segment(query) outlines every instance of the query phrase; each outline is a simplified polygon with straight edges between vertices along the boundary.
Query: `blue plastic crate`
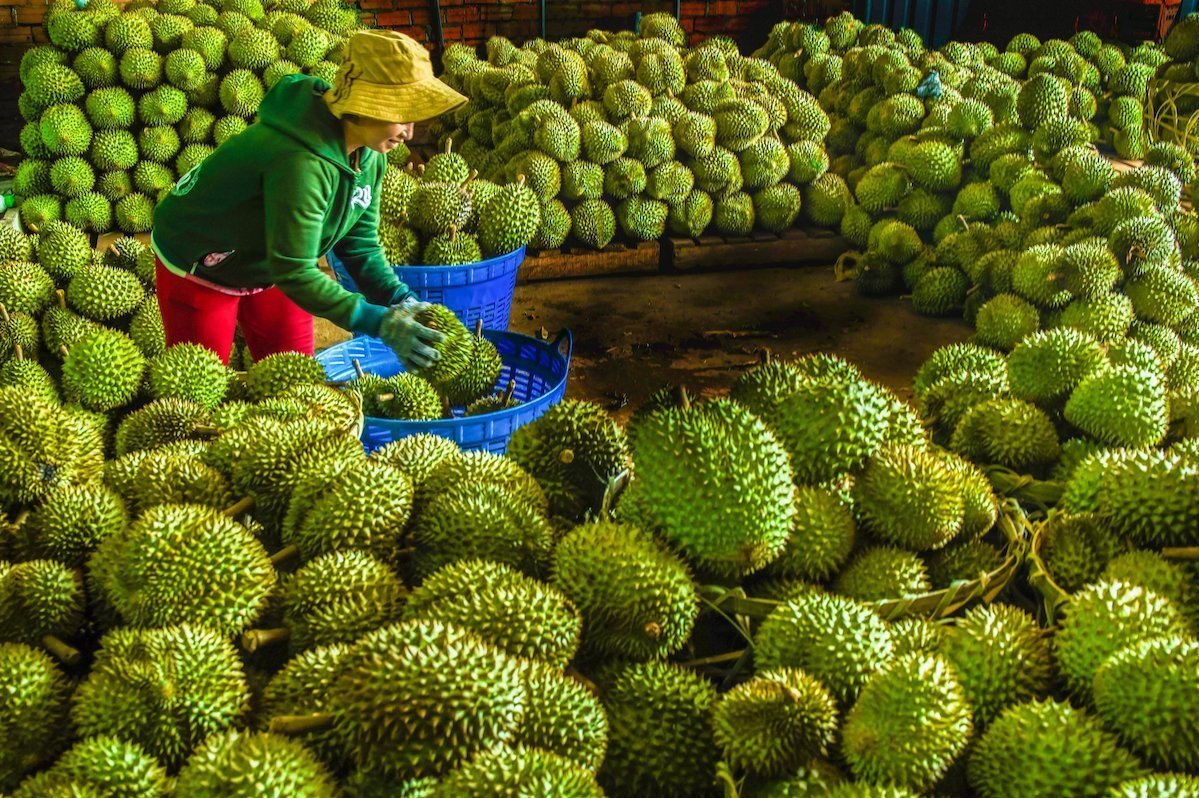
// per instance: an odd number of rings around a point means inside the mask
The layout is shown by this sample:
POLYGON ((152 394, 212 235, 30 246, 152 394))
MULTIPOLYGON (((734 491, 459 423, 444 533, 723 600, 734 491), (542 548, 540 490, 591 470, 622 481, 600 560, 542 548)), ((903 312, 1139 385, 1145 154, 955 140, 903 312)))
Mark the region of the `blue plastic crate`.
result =
MULTIPOLYGON (((462 408, 454 408, 454 418, 426 421, 407 421, 370 417, 366 417, 362 437, 364 446, 371 451, 398 439, 420 433, 431 433, 454 440, 463 450, 481 450, 504 454, 510 437, 516 429, 537 419, 551 407, 561 401, 565 393, 573 344, 571 330, 564 328, 552 342, 504 331, 484 330, 483 335, 496 346, 504 363, 497 385, 506 389, 510 382, 514 383, 513 397, 522 403, 515 407, 483 415, 466 417, 462 408)), ((326 349, 317 355, 330 380, 352 380, 356 375, 354 360, 358 362, 364 372, 390 377, 404 370, 391 349, 374 337, 360 336, 326 349)))
MULTIPOLYGON (((522 247, 510 253, 471 264, 448 266, 393 266, 396 276, 424 301, 444 305, 454 312, 468 328, 473 329, 477 321, 482 320, 485 329, 507 331, 518 269, 524 260, 526 248, 522 247)), ((340 259, 331 250, 326 258, 338 282, 349 290, 358 292, 356 284, 340 259)))

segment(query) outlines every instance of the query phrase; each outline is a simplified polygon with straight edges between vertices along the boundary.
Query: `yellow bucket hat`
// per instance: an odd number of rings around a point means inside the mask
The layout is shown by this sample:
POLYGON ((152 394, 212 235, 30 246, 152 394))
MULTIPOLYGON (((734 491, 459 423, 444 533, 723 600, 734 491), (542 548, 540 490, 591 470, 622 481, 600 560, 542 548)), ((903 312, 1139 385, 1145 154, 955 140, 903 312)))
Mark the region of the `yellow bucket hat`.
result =
POLYGON ((325 94, 325 100, 331 112, 339 118, 348 113, 389 122, 405 123, 426 121, 463 105, 468 99, 435 77, 428 51, 411 37, 390 30, 362 30, 352 35, 345 50, 345 55, 331 90, 325 94))

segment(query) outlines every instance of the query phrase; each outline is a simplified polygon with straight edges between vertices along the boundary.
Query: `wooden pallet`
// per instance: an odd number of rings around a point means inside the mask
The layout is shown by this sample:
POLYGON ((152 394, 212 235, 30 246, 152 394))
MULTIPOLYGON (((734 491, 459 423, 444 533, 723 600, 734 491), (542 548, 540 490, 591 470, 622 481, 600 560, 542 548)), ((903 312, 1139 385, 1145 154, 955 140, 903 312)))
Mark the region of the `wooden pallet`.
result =
POLYGON ((600 251, 578 247, 566 247, 555 250, 546 250, 530 253, 526 258, 518 273, 518 283, 586 277, 655 273, 661 270, 664 247, 659 241, 630 244, 614 243, 600 251))
POLYGON ((714 235, 706 235, 696 239, 676 237, 667 238, 664 244, 664 268, 676 272, 737 269, 777 265, 797 265, 816 262, 830 264, 849 248, 843 238, 828 230, 795 228, 779 235, 758 230, 746 237, 725 237, 714 235))

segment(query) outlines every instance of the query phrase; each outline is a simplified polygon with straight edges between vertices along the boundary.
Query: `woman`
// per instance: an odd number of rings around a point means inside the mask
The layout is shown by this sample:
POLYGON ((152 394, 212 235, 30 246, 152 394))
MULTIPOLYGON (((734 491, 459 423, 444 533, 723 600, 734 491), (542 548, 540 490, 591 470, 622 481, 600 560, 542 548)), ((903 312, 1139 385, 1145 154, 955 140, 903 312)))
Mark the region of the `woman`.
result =
POLYGON ((467 99, 436 78, 426 49, 408 36, 389 31, 360 31, 351 37, 334 86, 301 74, 283 77, 265 97, 256 122, 182 177, 156 210, 151 243, 157 256, 157 291, 168 343, 195 342, 210 348, 227 362, 238 322, 254 359, 283 351, 314 352, 312 315, 321 316, 350 331, 380 337, 410 370, 435 361, 441 334, 418 323, 414 315, 426 306, 394 274, 377 239, 378 212, 387 152, 412 136, 413 125, 461 106, 467 99), (332 248, 364 293, 348 292, 318 269, 318 258, 332 248))

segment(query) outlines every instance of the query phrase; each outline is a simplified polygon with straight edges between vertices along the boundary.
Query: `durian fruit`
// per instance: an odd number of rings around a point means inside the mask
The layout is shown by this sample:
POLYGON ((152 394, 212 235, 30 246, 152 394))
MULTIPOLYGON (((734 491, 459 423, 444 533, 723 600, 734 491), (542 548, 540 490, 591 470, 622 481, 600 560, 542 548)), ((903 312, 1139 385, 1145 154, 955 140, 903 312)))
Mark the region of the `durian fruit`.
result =
POLYGON ((920 595, 929 592, 931 588, 924 562, 913 552, 888 546, 873 546, 861 550, 845 567, 839 574, 833 584, 833 592, 864 602, 874 602, 920 595))
POLYGON ((668 656, 681 649, 690 636, 700 607, 695 584, 686 565, 651 536, 634 526, 600 522, 579 526, 562 538, 555 551, 552 583, 578 607, 583 617, 583 646, 590 655, 640 661, 668 656))
POLYGON ((286 352, 270 355, 254 363, 245 373, 245 384, 249 401, 259 402, 279 394, 296 385, 313 383, 318 384, 324 383, 326 379, 324 369, 314 357, 294 352, 286 352))
POLYGON ((914 550, 941 549, 961 532, 965 508, 962 488, 954 472, 936 455, 904 445, 890 445, 877 450, 853 487, 856 510, 868 529, 888 542, 914 550))
POLYGON ((368 416, 414 420, 436 419, 442 416, 442 402, 435 389, 424 379, 413 374, 401 373, 386 379, 368 374, 350 383, 349 390, 359 393, 362 397, 364 414, 368 416))
POLYGON ((527 700, 524 716, 515 743, 548 750, 570 759, 590 772, 595 772, 603 762, 608 741, 608 720, 599 698, 582 679, 538 660, 529 660, 524 663, 524 682, 527 700))
POLYGON ((271 731, 284 732, 321 728, 330 724, 356 766, 398 779, 439 775, 471 760, 476 755, 514 740, 527 702, 518 663, 465 630, 433 621, 414 621, 383 627, 360 639, 348 653, 328 694, 326 714, 306 717, 274 717, 270 723, 271 731))
MULTIPOLYGON (((273 676, 263 689, 257 713, 252 716, 256 730, 264 731, 269 727, 271 718, 278 716, 301 716, 325 711, 329 693, 340 674, 351 648, 350 644, 333 644, 305 650, 290 658, 280 671, 273 676)), ((303 744, 318 757, 330 770, 341 771, 347 767, 348 757, 333 729, 329 728, 303 734, 303 744)))
POLYGON ((405 620, 430 620, 457 625, 512 656, 543 661, 557 668, 564 668, 573 658, 579 646, 582 622, 579 612, 564 594, 505 565, 481 560, 464 560, 446 566, 425 578, 420 586, 408 597, 404 612, 405 620))
POLYGON ((1034 619, 1018 608, 997 603, 975 607, 951 625, 947 625, 938 652, 957 674, 977 728, 984 728, 1009 706, 1047 697, 1053 673, 1052 659, 1048 639, 1034 619))
POLYGON ((1157 450, 1136 451, 1115 460, 1100 474, 1097 494, 1098 510, 1107 517, 1116 532, 1143 546, 1189 546, 1197 543, 1195 520, 1199 511, 1199 487, 1195 479, 1195 464, 1174 454, 1157 450))
POLYGON ((400 619, 402 601, 407 592, 403 584, 388 565, 359 550, 331 551, 311 559, 290 576, 282 588, 283 627, 276 629, 250 629, 242 635, 242 646, 252 652, 265 644, 286 640, 292 653, 337 643, 351 643, 370 631, 400 619))
POLYGON ((493 393, 503 366, 501 357, 495 345, 482 335, 482 320, 477 323, 474 336, 470 340, 470 346, 465 365, 452 379, 440 386, 445 399, 453 406, 466 406, 483 397, 493 393))
POLYGON ((548 501, 539 483, 521 467, 509 458, 486 452, 461 452, 456 456, 443 458, 427 477, 416 500, 416 507, 418 511, 424 508, 432 499, 467 485, 490 485, 502 488, 543 516, 548 510, 548 501))
POLYGON ((13 789, 24 775, 51 761, 67 742, 63 730, 66 725, 72 685, 48 654, 20 643, 0 643, 0 708, 0 734, 6 742, 0 750, 0 786, 7 790, 13 789))
POLYGON ((841 749, 853 773, 861 780, 922 790, 938 781, 967 746, 972 732, 971 707, 952 667, 943 658, 934 655, 910 654, 895 659, 872 677, 861 690, 856 702, 845 718, 841 733, 841 749))
POLYGON ((793 493, 786 451, 762 422, 739 405, 723 399, 692 406, 684 394, 682 407, 661 409, 640 422, 632 442, 636 477, 620 505, 622 517, 660 534, 704 570, 729 577, 755 572, 777 557, 785 546, 794 513, 793 493), (695 506, 705 506, 704 513, 695 513, 695 506))
POLYGON ((1173 798, 1190 795, 1199 790, 1199 779, 1189 775, 1173 773, 1161 773, 1130 780, 1112 788, 1108 794, 1113 798, 1173 798))
POLYGON ((1193 771, 1199 756, 1199 740, 1192 706, 1199 684, 1196 680, 1199 644, 1189 637, 1171 635, 1146 639, 1127 648, 1115 651, 1097 670, 1093 684, 1094 702, 1099 715, 1130 749, 1155 766, 1166 770, 1193 771))
POLYGON ((1092 438, 1109 445, 1142 448, 1158 445, 1165 435, 1169 419, 1165 383, 1156 372, 1130 366, 1115 366, 1086 376, 1073 390, 1065 408, 1065 418, 1092 438))
POLYGON ((182 343, 169 348, 162 354, 151 359, 148 364, 147 377, 150 395, 157 400, 166 397, 188 400, 206 408, 213 408, 224 400, 229 386, 230 374, 218 355, 198 344, 182 343))
POLYGON ((145 511, 128 529, 103 541, 88 563, 92 582, 104 591, 105 598, 127 623, 135 627, 160 627, 183 622, 201 623, 229 635, 239 633, 258 619, 275 584, 275 572, 261 543, 240 524, 215 509, 198 505, 161 505, 145 511))
POLYGON ((1183 565, 1167 559, 1155 552, 1144 550, 1133 550, 1118 555, 1108 561, 1098 581, 1120 581, 1140 586, 1168 599, 1190 620, 1194 621, 1196 610, 1196 594, 1189 575, 1183 565))
POLYGON ((716 693, 711 684, 695 673, 671 663, 653 661, 634 664, 613 663, 598 676, 600 695, 610 726, 608 750, 597 780, 609 795, 655 795, 685 798, 706 794, 710 789, 720 752, 714 741, 711 722, 716 693))
POLYGON ((59 563, 48 560, 31 560, 13 565, 0 561, 0 633, 0 641, 41 645, 64 662, 73 663, 79 659, 80 653, 65 641, 75 636, 83 624, 84 598, 83 585, 79 573, 59 563))
POLYGON ((1140 761, 1120 746, 1116 737, 1105 730, 1097 718, 1064 702, 1045 700, 1016 704, 1003 711, 978 740, 970 756, 968 767, 969 783, 982 798, 1045 798, 1068 795, 1101 797, 1121 783, 1147 774, 1140 761), (1029 740, 1054 740, 1054 745, 1029 745, 1029 740))
POLYGON ((141 385, 145 368, 145 359, 138 348, 128 336, 116 330, 98 329, 74 343, 68 350, 62 366, 62 386, 65 397, 91 411, 106 412, 125 406, 133 399, 141 385))
POLYGON ((234 729, 214 734, 198 746, 181 769, 176 780, 174 795, 184 798, 203 798, 220 795, 230 798, 264 798, 268 796, 289 795, 299 798, 332 798, 338 794, 337 785, 333 776, 301 743, 276 735, 238 731, 234 729))
POLYGON ((45 499, 29 516, 19 531, 17 550, 23 559, 51 559, 73 568, 81 567, 94 549, 105 539, 122 531, 128 520, 124 504, 116 494, 101 484, 64 485, 49 493, 45 499))
POLYGON ((386 463, 406 473, 412 481, 415 490, 419 491, 425 480, 435 467, 445 459, 459 455, 460 450, 456 443, 448 438, 426 433, 422 433, 401 438, 375 450, 370 455, 371 459, 386 463))
POLYGON ((122 628, 111 631, 102 640, 89 675, 75 691, 70 717, 80 736, 109 735, 136 744, 170 768, 179 767, 196 746, 210 735, 230 728, 240 722, 248 708, 249 693, 242 665, 232 645, 221 634, 204 626, 182 625, 151 629, 122 628))
POLYGON ((532 240, 541 222, 540 204, 532 190, 526 186, 522 176, 517 176, 516 182, 505 185, 479 209, 478 231, 480 243, 486 256, 494 257, 514 251, 532 240))
POLYGON ((418 579, 433 573, 443 566, 464 559, 479 558, 506 564, 531 576, 540 577, 547 574, 556 537, 549 522, 539 508, 501 484, 472 484, 464 482, 441 493, 434 493, 429 486, 437 477, 429 477, 423 489, 434 496, 415 513, 409 534, 415 549, 410 565, 413 575, 418 579))
POLYGON ((975 404, 960 418, 949 444, 952 450, 982 464, 998 464, 1022 473, 1058 460, 1061 450, 1059 438, 1052 421, 1044 410, 1032 403, 1016 399, 992 399, 975 404))
POLYGON ((779 605, 762 623, 755 636, 755 664, 759 669, 800 668, 821 682, 842 706, 850 705, 861 689, 875 672, 885 666, 892 656, 892 644, 886 624, 867 606, 848 598, 809 590, 797 595, 779 605))
POLYGON ((429 798, 481 798, 514 792, 530 795, 566 795, 579 798, 602 798, 605 794, 596 782, 594 775, 576 763, 552 751, 530 747, 517 747, 485 752, 439 781, 429 794, 429 798))
POLYGON ((799 669, 783 668, 761 673, 720 696, 713 707, 712 720, 715 739, 724 752, 724 760, 734 767, 762 777, 781 776, 794 772, 812 759, 826 756, 837 729, 837 704, 818 681, 799 669))
POLYGON ((849 558, 857 536, 854 515, 849 503, 830 489, 814 486, 800 486, 795 489, 796 510, 790 535, 784 551, 767 568, 768 573, 783 577, 823 582, 838 572, 849 558))
POLYGON ((444 305, 432 304, 417 315, 416 320, 423 325, 445 335, 445 340, 435 344, 439 357, 430 365, 413 372, 429 382, 441 392, 461 376, 470 363, 474 347, 474 339, 459 319, 444 305))
POLYGON ((199 426, 207 424, 209 420, 208 412, 196 403, 180 399, 158 399, 124 417, 118 426, 114 441, 116 455, 120 457, 132 451, 157 448, 171 442, 196 438, 199 426))
POLYGON ((57 488, 76 483, 83 483, 97 476, 103 467, 102 445, 80 435, 80 422, 69 411, 38 397, 28 395, 19 387, 0 388, 0 500, 7 504, 32 504, 57 488))
POLYGON ((890 798, 911 798, 912 794, 898 788, 872 788, 868 785, 852 784, 844 781, 843 775, 832 765, 822 760, 814 760, 803 765, 794 773, 785 778, 767 781, 760 781, 746 784, 744 795, 748 798, 804 798, 809 795, 817 796, 838 795, 842 798, 862 798, 872 789, 877 791, 891 789, 890 798), (844 785, 848 791, 838 789, 840 785, 844 785))
POLYGON ((1008 356, 1008 371, 1012 393, 1018 398, 1035 402, 1046 402, 1068 396, 1087 376, 1106 363, 1101 345, 1091 337, 1069 328, 1060 328, 1036 333, 1018 344, 1008 356))
POLYGON ((550 502, 550 514, 580 521, 587 512, 597 512, 602 508, 605 495, 611 484, 632 466, 627 437, 620 427, 598 404, 566 399, 535 421, 516 430, 508 444, 507 454, 540 482, 550 502))
POLYGON ((90 789, 99 795, 121 795, 130 798, 162 798, 174 794, 172 781, 160 763, 139 746, 108 735, 101 735, 88 738, 77 743, 60 757, 51 768, 24 782, 13 794, 14 798, 37 798, 48 795, 91 795, 90 789))
POLYGON ((1055 653, 1059 671, 1069 689, 1077 696, 1090 696, 1095 673, 1111 655, 1151 638, 1166 635, 1188 635, 1190 627, 1177 608, 1167 599, 1140 586, 1118 581, 1106 581, 1096 583, 1078 592, 1068 606, 1054 639, 1055 653))

